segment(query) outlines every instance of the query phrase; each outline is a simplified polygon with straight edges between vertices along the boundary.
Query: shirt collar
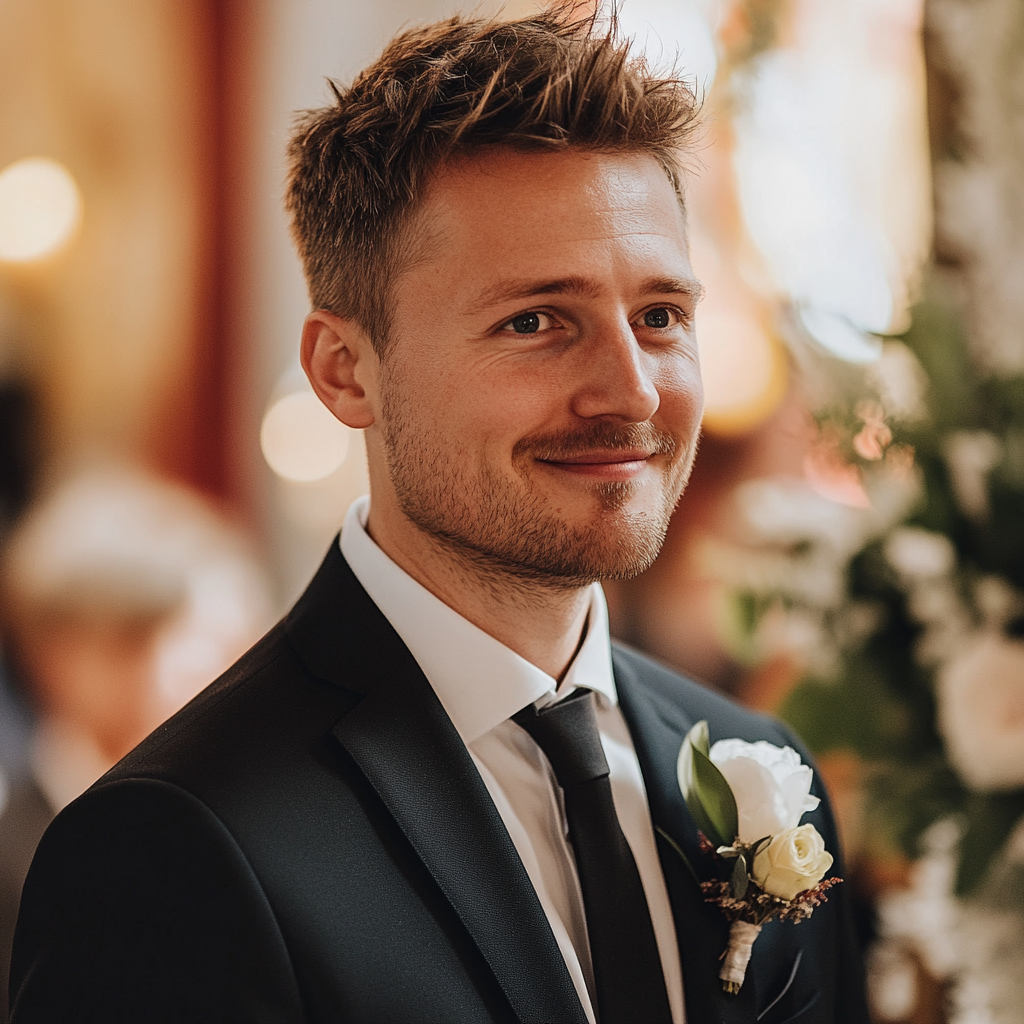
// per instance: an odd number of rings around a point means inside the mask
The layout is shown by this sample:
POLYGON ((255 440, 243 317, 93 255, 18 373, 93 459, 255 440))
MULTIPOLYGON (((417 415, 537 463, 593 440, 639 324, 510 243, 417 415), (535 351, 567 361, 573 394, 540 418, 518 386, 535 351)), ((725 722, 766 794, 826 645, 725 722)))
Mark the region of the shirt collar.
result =
POLYGON ((340 540, 341 552, 362 586, 413 654, 465 744, 469 745, 530 703, 557 700, 579 686, 595 690, 609 705, 618 703, 612 669, 606 602, 599 583, 591 586, 586 636, 561 684, 457 613, 400 568, 375 543, 364 528, 369 514, 369 496, 364 496, 349 506, 340 540))

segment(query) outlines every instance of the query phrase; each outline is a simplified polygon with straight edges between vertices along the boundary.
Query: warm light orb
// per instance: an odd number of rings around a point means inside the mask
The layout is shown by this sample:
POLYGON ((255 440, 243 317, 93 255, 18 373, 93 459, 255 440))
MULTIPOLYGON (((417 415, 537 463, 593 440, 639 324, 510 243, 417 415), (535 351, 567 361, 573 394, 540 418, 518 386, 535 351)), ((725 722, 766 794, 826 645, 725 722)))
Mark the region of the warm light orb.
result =
POLYGON ((286 394, 273 403, 265 414, 261 429, 261 447, 267 463, 276 474, 288 480, 299 482, 311 482, 327 477, 344 462, 349 451, 351 430, 334 417, 311 391, 302 390, 286 394))
POLYGON ((736 262, 731 253, 723 254, 697 224, 691 234, 691 254, 695 272, 706 288, 706 295, 698 309, 696 321, 705 404, 703 424, 706 430, 721 436, 736 436, 756 428, 775 411, 785 394, 788 381, 788 365, 783 351, 772 330, 770 313, 764 302, 736 271, 736 262))
POLYGON ((705 310, 698 324, 701 368, 705 394, 704 427, 711 432, 723 436, 739 435, 756 427, 774 412, 784 396, 788 379, 787 364, 781 347, 768 331, 752 317, 721 307, 705 310))
POLYGON ((49 158, 35 157, 19 160, 0 172, 0 260, 11 262, 30 262, 52 254, 69 240, 80 222, 82 211, 82 201, 78 186, 68 170, 61 164, 49 158))

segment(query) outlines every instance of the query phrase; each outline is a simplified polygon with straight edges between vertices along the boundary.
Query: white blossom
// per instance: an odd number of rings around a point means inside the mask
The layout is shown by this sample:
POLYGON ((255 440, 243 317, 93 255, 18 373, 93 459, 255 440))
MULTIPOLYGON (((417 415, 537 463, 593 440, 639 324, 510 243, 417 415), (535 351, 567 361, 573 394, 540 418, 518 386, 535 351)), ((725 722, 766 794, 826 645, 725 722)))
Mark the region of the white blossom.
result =
POLYGON ((818 884, 833 864, 833 856, 826 851, 823 838, 812 824, 805 824, 774 835, 770 843, 756 854, 752 868, 752 875, 755 881, 765 892, 786 900, 793 900, 802 892, 818 884))
POLYGON ((915 527, 899 527, 890 534, 884 545, 884 556, 898 572, 912 580, 940 577, 950 572, 956 561, 955 550, 949 538, 944 535, 915 527))
POLYGON ((787 746, 779 747, 762 740, 751 743, 736 738, 717 741, 710 749, 710 757, 727 781, 736 799, 739 824, 739 840, 749 843, 796 827, 804 813, 815 809, 821 801, 810 794, 813 772, 809 767, 802 764, 798 752, 787 746))
POLYGON ((976 642, 944 665, 937 676, 938 722, 950 761, 968 785, 979 791, 1007 789, 1024 785, 1024 642, 1010 640, 996 633, 984 633, 976 642))
POLYGON ((879 390, 881 399, 886 411, 897 419, 906 422, 921 420, 926 414, 925 395, 928 385, 927 376, 917 357, 908 346, 898 341, 888 341, 884 344, 881 358, 868 370, 868 376, 873 379, 879 390))
POLYGON ((951 485, 958 504, 965 515, 973 519, 984 519, 989 511, 988 485, 988 475, 998 463, 1002 454, 1002 447, 998 439, 991 432, 979 431, 954 431, 944 442, 943 451, 949 471, 951 485))

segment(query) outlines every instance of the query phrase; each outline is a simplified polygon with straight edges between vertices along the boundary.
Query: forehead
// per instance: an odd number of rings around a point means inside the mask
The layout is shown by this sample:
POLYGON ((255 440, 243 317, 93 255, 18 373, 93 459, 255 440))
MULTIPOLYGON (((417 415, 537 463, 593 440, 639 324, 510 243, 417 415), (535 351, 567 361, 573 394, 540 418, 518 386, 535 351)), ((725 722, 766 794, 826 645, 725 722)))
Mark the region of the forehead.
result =
POLYGON ((613 262, 639 263, 649 259, 681 263, 677 273, 688 267, 685 219, 676 193, 659 161, 647 154, 613 154, 582 151, 528 152, 498 148, 459 158, 439 171, 428 186, 418 218, 432 240, 430 261, 475 278, 499 266, 503 272, 536 272, 543 263, 553 272, 579 273, 579 262, 591 263, 594 273, 612 269, 613 262))

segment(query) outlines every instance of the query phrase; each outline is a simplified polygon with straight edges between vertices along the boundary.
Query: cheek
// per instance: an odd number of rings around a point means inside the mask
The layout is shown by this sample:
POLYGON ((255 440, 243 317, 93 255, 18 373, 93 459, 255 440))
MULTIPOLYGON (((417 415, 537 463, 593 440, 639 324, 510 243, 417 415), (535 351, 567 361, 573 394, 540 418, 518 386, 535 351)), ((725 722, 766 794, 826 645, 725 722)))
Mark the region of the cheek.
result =
POLYGON ((477 441, 481 447, 504 446, 558 418, 559 401, 564 402, 565 386, 548 367, 542 372, 531 372, 529 368, 506 365, 482 365, 443 382, 440 400, 434 398, 434 405, 455 421, 467 445, 477 441))
POLYGON ((396 361, 389 366, 381 382, 382 418, 405 431, 413 431, 422 437, 447 432, 458 415, 461 389, 456 376, 439 361, 417 357, 417 353, 403 351, 401 362, 396 361))
POLYGON ((403 372, 390 381, 393 416, 400 424, 407 441, 415 440, 417 446, 434 453, 434 457, 468 466, 494 460, 513 443, 524 420, 525 410, 507 380, 500 380, 446 363, 425 361, 416 364, 415 372, 403 372))
POLYGON ((693 358, 682 358, 661 369, 654 381, 660 397, 660 403, 657 417, 679 434, 694 433, 698 430, 703 413, 704 393, 698 362, 694 353, 693 358))

